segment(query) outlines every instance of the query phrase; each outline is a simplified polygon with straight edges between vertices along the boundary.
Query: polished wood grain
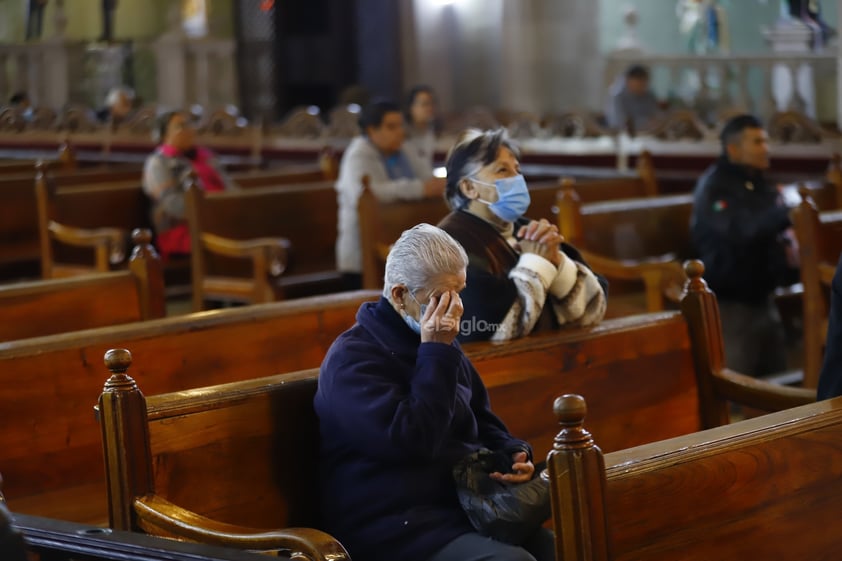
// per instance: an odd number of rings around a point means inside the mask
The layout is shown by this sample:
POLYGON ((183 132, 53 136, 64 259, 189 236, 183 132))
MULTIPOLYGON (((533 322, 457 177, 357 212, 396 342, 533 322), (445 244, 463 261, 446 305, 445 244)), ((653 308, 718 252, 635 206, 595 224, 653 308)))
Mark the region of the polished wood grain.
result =
POLYGON ((97 428, 90 409, 102 386, 102 354, 117 345, 131 346, 138 364, 134 372, 150 392, 159 393, 317 366, 337 335, 352 325, 360 303, 378 298, 377 292, 352 292, 267 305, 207 312, 13 342, 0 342, 0 423, 9 429, 0 432, 0 461, 6 481, 6 492, 14 509, 21 498, 24 513, 41 514, 41 508, 52 509, 50 495, 76 486, 83 496, 91 483, 100 485, 98 494, 88 495, 77 513, 79 521, 103 520, 105 504, 102 493, 103 472, 97 428), (52 372, 48 392, 41 391, 43 379, 52 372))
POLYGON ((129 269, 123 271, 93 274, 71 278, 0 285, 0 342, 120 324, 163 317, 165 313, 162 270, 158 257, 149 244, 151 235, 147 230, 144 235, 138 232, 138 246, 134 252, 129 269))
POLYGON ((555 505, 573 495, 586 500, 585 512, 594 513, 597 524, 587 524, 594 519, 554 518, 558 550, 573 542, 584 543, 576 560, 627 560, 631 561, 731 559, 836 559, 842 537, 833 524, 842 495, 842 398, 791 409, 713 429, 604 455, 605 470, 600 472, 598 462, 569 461, 585 454, 602 455, 589 442, 573 452, 565 449, 563 431, 559 435, 559 444, 549 460, 549 470, 555 505), (585 485, 601 478, 601 484, 585 485), (608 540, 603 521, 607 518, 608 540), (563 473, 564 467, 576 473, 563 473))
POLYGON ((208 194, 197 188, 188 190, 187 213, 192 239, 202 241, 201 251, 192 251, 193 294, 194 310, 202 310, 208 297, 250 302, 263 302, 338 291, 342 289, 341 274, 336 270, 335 251, 338 209, 336 193, 332 181, 304 185, 268 187, 229 192, 208 194), (249 242, 247 247, 239 248, 240 259, 234 258, 237 242, 249 242), (224 243, 232 250, 227 252, 220 250, 224 243), (273 260, 279 265, 273 269, 271 265, 273 260))
POLYGON ((350 558, 341 543, 317 528, 314 492, 318 478, 318 425, 311 405, 316 371, 279 376, 268 393, 264 382, 257 386, 250 382, 228 385, 146 399, 127 371, 131 364, 131 354, 122 348, 106 352, 105 361, 112 374, 105 384, 98 406, 102 430, 109 502, 110 527, 224 546, 266 551, 281 549, 298 553, 314 561, 331 561, 350 558))

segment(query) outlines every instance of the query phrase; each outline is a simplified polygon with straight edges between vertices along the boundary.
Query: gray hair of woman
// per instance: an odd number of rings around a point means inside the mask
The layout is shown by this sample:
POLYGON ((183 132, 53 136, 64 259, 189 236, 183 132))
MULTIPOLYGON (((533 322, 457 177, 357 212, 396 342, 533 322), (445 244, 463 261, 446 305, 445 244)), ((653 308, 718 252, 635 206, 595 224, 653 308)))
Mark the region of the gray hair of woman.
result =
POLYGON ((423 223, 403 232, 390 250, 386 262, 383 295, 390 299, 392 288, 397 285, 405 285, 413 295, 422 288, 430 286, 440 274, 459 274, 468 266, 468 258, 466 252, 458 242, 443 230, 429 224, 423 223))
POLYGON ((481 168, 494 162, 501 147, 507 148, 519 159, 520 155, 519 151, 509 138, 506 130, 502 129, 483 131, 476 129, 467 129, 460 134, 448 154, 446 162, 447 179, 445 196, 449 206, 453 210, 463 209, 470 201, 462 192, 459 186, 461 181, 476 174, 481 168))

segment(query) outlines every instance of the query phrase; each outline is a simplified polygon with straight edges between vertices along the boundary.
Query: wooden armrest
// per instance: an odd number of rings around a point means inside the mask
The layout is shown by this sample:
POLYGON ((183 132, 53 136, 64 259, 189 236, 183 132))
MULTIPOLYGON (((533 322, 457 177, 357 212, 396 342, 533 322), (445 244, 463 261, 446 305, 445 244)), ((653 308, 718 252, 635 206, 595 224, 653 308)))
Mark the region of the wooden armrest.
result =
POLYGON ((247 258, 255 261, 264 260, 268 265, 268 274, 274 277, 280 276, 287 267, 288 259, 288 251, 292 244, 285 238, 257 238, 246 240, 237 240, 206 233, 202 235, 202 242, 205 249, 213 253, 234 258, 247 258))
POLYGON ((178 506, 156 495, 150 495, 133 500, 133 504, 139 526, 148 533, 167 536, 201 543, 252 550, 264 551, 285 550, 313 561, 330 561, 351 560, 349 555, 342 544, 328 534, 319 530, 310 528, 291 528, 275 530, 262 530, 219 522, 208 518, 178 506))
POLYGON ((583 250, 581 250, 581 255, 591 268, 609 279, 632 280, 638 280, 643 282, 646 290, 647 310, 651 312, 659 311, 664 309, 664 295, 672 302, 679 302, 686 276, 681 265, 675 255, 671 253, 641 260, 617 260, 583 250))
POLYGON ((675 254, 670 253, 655 257, 639 260, 621 260, 610 258, 584 250, 580 250, 581 255, 592 269, 610 278, 629 280, 642 280, 648 275, 655 273, 668 277, 674 274, 676 279, 684 278, 683 269, 675 254))
POLYGON ((104 228, 88 229, 71 227, 52 221, 48 225, 48 229, 53 239, 65 244, 80 247, 84 247, 108 251, 110 263, 117 264, 125 260, 126 250, 125 246, 127 235, 127 231, 116 228, 104 228))
POLYGON ((816 402, 816 393, 814 389, 797 388, 775 384, 761 380, 727 369, 723 369, 713 375, 714 384, 718 392, 728 400, 764 411, 773 412, 816 402))

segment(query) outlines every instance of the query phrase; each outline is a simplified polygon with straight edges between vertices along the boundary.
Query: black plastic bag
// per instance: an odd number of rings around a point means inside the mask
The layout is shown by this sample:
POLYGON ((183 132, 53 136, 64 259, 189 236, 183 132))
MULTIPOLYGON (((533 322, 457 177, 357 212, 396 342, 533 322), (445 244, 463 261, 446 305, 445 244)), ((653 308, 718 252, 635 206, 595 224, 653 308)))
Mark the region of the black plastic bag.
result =
POLYGON ((461 459, 453 469, 460 504, 478 533, 502 542, 518 545, 533 534, 551 515, 549 483, 536 474, 529 482, 514 484, 496 481, 488 476, 492 472, 509 473, 513 462, 510 456, 504 453, 482 449, 461 459))

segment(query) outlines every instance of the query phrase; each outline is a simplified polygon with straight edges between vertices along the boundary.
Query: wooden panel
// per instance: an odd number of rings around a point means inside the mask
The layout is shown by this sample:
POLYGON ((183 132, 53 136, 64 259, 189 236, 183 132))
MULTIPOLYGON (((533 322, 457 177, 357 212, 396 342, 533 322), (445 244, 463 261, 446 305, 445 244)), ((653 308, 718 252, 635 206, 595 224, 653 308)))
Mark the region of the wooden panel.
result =
POLYGON ((532 442, 537 457, 543 457, 550 449, 557 430, 554 422, 552 402, 559 395, 572 392, 588 396, 589 427, 605 450, 615 450, 658 439, 689 433, 699 429, 697 392, 686 325, 680 314, 671 312, 630 317, 606 322, 587 332, 539 335, 501 346, 485 343, 463 345, 487 386, 494 410, 505 420, 513 433, 532 442))
POLYGON ((21 283, 0 286, 0 341, 5 341, 138 321, 142 319, 137 282, 129 272, 119 272, 68 279, 21 283))
POLYGON ((620 560, 796 559, 835 560, 842 545, 842 537, 833 521, 837 518, 842 495, 842 398, 792 409, 727 426, 606 455, 607 507, 612 534, 614 559, 620 560))

